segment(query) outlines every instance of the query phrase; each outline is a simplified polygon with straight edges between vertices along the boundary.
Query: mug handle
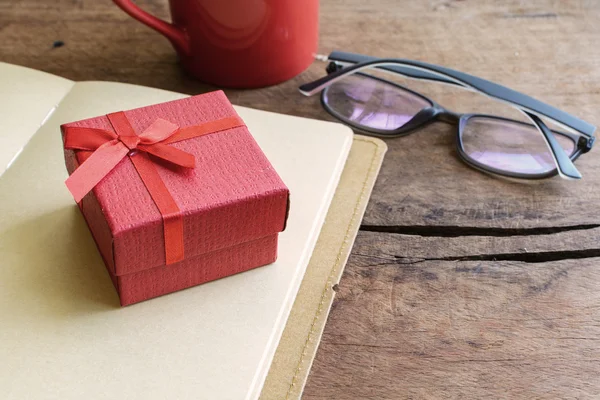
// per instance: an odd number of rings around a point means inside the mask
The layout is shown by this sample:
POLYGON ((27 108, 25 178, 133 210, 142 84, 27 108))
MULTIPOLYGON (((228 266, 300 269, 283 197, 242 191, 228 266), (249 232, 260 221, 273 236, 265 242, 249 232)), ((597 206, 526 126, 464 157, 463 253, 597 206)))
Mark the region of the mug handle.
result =
POLYGON ((186 55, 190 55, 190 45, 188 35, 181 29, 148 13, 137 6, 130 0, 113 0, 114 3, 132 17, 160 33, 166 37, 178 51, 186 55))

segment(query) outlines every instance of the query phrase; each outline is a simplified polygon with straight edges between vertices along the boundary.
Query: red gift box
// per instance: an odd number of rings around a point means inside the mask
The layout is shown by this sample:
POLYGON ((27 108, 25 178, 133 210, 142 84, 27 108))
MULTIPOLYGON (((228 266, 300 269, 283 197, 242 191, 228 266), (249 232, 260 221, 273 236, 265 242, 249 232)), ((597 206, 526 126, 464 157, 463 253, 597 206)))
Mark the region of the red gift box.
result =
POLYGON ((289 201, 289 191, 263 153, 223 93, 220 91, 61 125, 66 165, 70 176, 67 183, 85 218, 123 305, 127 305, 275 262, 277 255, 277 235, 285 228, 289 201))

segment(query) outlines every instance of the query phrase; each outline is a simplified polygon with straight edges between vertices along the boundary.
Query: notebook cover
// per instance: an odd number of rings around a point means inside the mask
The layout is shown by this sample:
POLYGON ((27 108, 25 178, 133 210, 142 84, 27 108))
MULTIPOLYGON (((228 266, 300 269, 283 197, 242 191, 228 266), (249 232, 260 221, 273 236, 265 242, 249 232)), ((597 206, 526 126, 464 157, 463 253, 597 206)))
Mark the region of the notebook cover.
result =
MULTIPOLYGON (((0 395, 1 399, 34 398, 81 398, 82 394, 91 393, 97 398, 170 398, 251 399, 258 398, 290 310, 352 144, 352 131, 342 125, 281 115, 240 107, 236 108, 284 181, 296 195, 297 206, 291 209, 288 227, 281 235, 279 260, 275 264, 139 304, 135 307, 118 308, 116 296, 85 225, 62 182, 65 176, 58 124, 118 110, 185 97, 179 94, 124 84, 100 82, 80 82, 73 85, 57 107, 53 99, 31 97, 47 106, 45 113, 36 114, 35 135, 27 130, 3 130, 17 137, 23 152, 13 145, 0 149, 0 154, 15 162, 0 176, 0 187, 22 187, 22 191, 0 190, 0 252, 3 258, 0 273, 0 327, 0 395)), ((29 70, 20 92, 42 93, 47 83, 58 78, 29 70)), ((5 96, 3 115, 11 117, 27 109, 5 96)), ((22 69, 0 63, 0 88, 14 69, 22 69)), ((19 118, 8 119, 18 124, 19 118)))
MULTIPOLYGON (((39 384, 44 384, 46 397, 60 394, 61 399, 74 390, 91 390, 99 383, 103 389, 96 392, 96 396, 109 396, 111 387, 119 387, 120 396, 130 398, 140 397, 139 389, 150 390, 154 397, 160 397, 162 383, 172 383, 188 370, 197 378, 185 385, 171 388, 171 394, 184 389, 189 396, 207 395, 219 385, 221 398, 259 397, 260 386, 255 379, 252 391, 242 396, 232 396, 230 383, 223 388, 218 382, 199 379, 221 365, 208 362, 178 363, 177 370, 164 368, 165 364, 193 351, 180 336, 191 328, 193 313, 178 310, 170 317, 177 320, 175 325, 161 324, 162 338, 147 340, 154 327, 142 324, 132 327, 127 317, 105 337, 89 341, 105 326, 96 323, 70 344, 80 350, 81 359, 73 359, 75 354, 67 347, 57 360, 50 356, 60 350, 61 338, 71 336, 74 320, 86 319, 89 325, 113 307, 104 301, 101 292, 110 291, 103 268, 84 269, 73 271, 81 285, 67 285, 43 268, 34 270, 25 266, 8 279, 0 280, 4 295, 18 297, 23 301, 13 304, 5 303, 5 316, 15 316, 15 320, 4 318, 0 334, 6 349, 12 348, 12 353, 25 350, 34 354, 34 358, 21 357, 7 362, 0 378, 3 395, 15 398, 22 391, 34 391, 39 384), (135 331, 140 340, 131 344, 119 357, 127 356, 127 362, 102 371, 92 380, 73 379, 87 366, 101 365, 105 359, 110 361, 123 331, 135 331), (145 369, 152 368, 157 361, 163 366, 157 374, 142 387, 136 386, 133 381, 139 380, 140 370, 129 376, 130 364, 135 364, 137 359, 144 360, 145 369), (42 327, 51 328, 53 320, 61 321, 61 328, 51 330, 57 335, 51 345, 40 348, 42 327), (81 347, 92 343, 102 349, 103 357, 90 364, 92 349, 81 347), (73 303, 66 298, 83 296, 96 302, 93 311, 88 313, 89 301, 73 303), (14 280, 33 283, 17 291, 5 286, 14 280), (11 339, 30 342, 30 349, 11 347, 11 339), (28 320, 31 329, 17 333, 11 329, 28 320), (159 352, 164 345, 176 350, 166 360, 159 352), (17 313, 21 306, 30 307, 29 312, 17 313), (59 360, 69 361, 66 371, 64 365, 59 360), (16 369, 24 374, 8 374, 16 369), (49 296, 51 301, 39 301, 49 296), (33 374, 39 367, 42 373, 33 374)), ((340 277, 385 150, 385 144, 375 139, 357 138, 310 265, 273 363, 273 370, 279 369, 279 376, 270 373, 262 397, 267 399, 296 398, 300 396, 321 335, 333 295, 331 287, 340 277), (315 272, 326 273, 325 278, 315 272)), ((116 98, 121 91, 138 94, 139 105, 184 97, 173 93, 123 84, 91 82, 77 83, 32 70, 0 63, 0 86, 21 95, 6 97, 4 104, 19 110, 19 104, 28 103, 28 126, 19 112, 4 114, 3 127, 20 127, 4 131, 21 133, 0 138, 0 175, 16 159, 24 145, 41 124, 45 122, 59 103, 73 111, 89 109, 90 116, 97 114, 97 105, 64 100, 66 92, 75 99, 84 92, 96 100, 106 99, 102 107, 110 107, 108 100, 116 98), (45 95, 31 97, 26 94, 37 93, 43 85, 45 95), (47 96, 49 91, 56 92, 55 98, 47 96), (17 80, 12 91, 9 83, 17 80)), ((66 223, 61 232, 84 229, 76 217, 76 207, 53 213, 47 213, 49 203, 66 194, 59 191, 50 193, 41 202, 36 198, 22 198, 23 206, 36 204, 35 218, 25 220, 23 226, 13 227, 0 233, 8 238, 7 246, 35 255, 40 252, 31 251, 36 243, 52 252, 51 262, 60 262, 60 250, 71 245, 60 239, 50 227, 61 220, 66 223)), ((149 301, 136 308, 118 310, 120 314, 128 314, 131 310, 151 312, 152 318, 171 309, 181 295, 217 295, 231 285, 221 280, 202 290, 180 292, 163 298, 158 307, 148 307, 149 301)), ((283 145, 286 151, 297 150, 295 143, 266 140, 261 144, 283 163, 288 153, 276 150, 283 145)), ((322 122, 305 120, 313 126, 307 130, 306 140, 314 136, 314 145, 325 146, 333 138, 317 129, 322 122)), ((43 184, 49 168, 62 168, 59 158, 49 163, 35 163, 39 181, 26 180, 33 188, 43 184)), ((94 242, 87 239, 75 255, 80 262, 87 263, 94 242)), ((247 348, 235 358, 243 374, 244 361, 254 349, 247 348)), ((39 145, 56 135, 40 135, 27 146, 39 145)), ((261 384, 269 366, 265 361, 257 378, 261 384)), ((259 289, 264 286, 265 274, 258 274, 256 284, 259 289)), ((0 190, 0 204, 11 193, 0 190)), ((194 308, 202 307, 205 299, 197 298, 194 308)), ((248 302, 237 302, 238 307, 244 308, 248 302)), ((240 275, 226 279, 238 282, 240 275)), ((259 111, 243 109, 250 115, 259 111)), ((23 164, 23 157, 19 157, 18 164, 23 164)), ((197 329, 205 331, 201 324, 197 329)))
POLYGON ((339 282, 358 230, 387 148, 386 144, 378 139, 355 135, 350 153, 318 240, 278 346, 260 397, 261 400, 299 399, 306 383, 327 319, 335 294, 333 286, 339 282))

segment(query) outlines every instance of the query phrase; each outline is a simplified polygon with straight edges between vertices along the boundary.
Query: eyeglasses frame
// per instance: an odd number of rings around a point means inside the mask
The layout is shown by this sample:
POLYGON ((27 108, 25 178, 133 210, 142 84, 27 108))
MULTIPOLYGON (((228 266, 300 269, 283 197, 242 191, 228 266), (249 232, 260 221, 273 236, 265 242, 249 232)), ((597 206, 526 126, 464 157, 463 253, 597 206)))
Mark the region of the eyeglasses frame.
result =
POLYGON ((371 135, 383 137, 395 137, 404 136, 435 121, 442 121, 458 125, 457 134, 457 151, 461 159, 474 168, 497 175, 519 179, 545 179, 559 174, 565 178, 578 179, 582 176, 573 164, 580 155, 590 150, 594 143, 594 126, 567 113, 526 95, 492 82, 458 71, 424 62, 402 59, 384 59, 343 52, 332 52, 327 59, 332 62, 327 67, 328 75, 324 77, 303 85, 299 89, 302 94, 309 96, 321 91, 321 102, 326 111, 350 126, 371 135), (525 123, 497 116, 480 114, 456 114, 446 109, 428 97, 390 81, 370 75, 362 74, 360 70, 373 67, 416 79, 421 79, 454 85, 481 93, 497 100, 505 102, 523 112, 533 123, 543 136, 551 152, 557 168, 546 173, 538 174, 525 174, 497 169, 480 163, 468 156, 464 150, 462 139, 464 128, 470 118, 484 117, 532 126, 525 123), (325 100, 327 89, 334 81, 354 73, 364 75, 397 87, 419 97, 432 105, 420 111, 404 125, 394 130, 382 130, 361 125, 349 120, 332 109, 325 100), (574 141, 576 149, 569 157, 555 138, 552 132, 565 136, 574 141), (580 136, 568 132, 551 131, 541 119, 540 115, 578 132, 580 136))

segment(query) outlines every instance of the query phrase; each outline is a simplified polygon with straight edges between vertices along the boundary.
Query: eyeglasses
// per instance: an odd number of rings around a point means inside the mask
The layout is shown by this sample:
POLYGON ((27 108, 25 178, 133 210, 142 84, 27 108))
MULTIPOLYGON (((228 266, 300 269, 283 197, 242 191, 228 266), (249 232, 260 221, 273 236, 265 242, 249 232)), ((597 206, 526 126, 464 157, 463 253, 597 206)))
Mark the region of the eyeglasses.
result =
POLYGON ((581 175, 573 163, 580 155, 589 151, 593 147, 595 126, 540 101, 495 83, 464 73, 444 67, 417 61, 402 59, 382 59, 344 52, 333 52, 326 58, 330 63, 327 68, 328 76, 300 86, 299 91, 308 97, 321 91, 321 101, 326 111, 346 124, 369 135, 389 138, 403 136, 434 121, 440 121, 457 124, 457 153, 469 165, 484 172, 516 179, 543 179, 557 175, 569 179, 580 179, 581 175), (527 117, 527 122, 487 114, 456 114, 446 109, 427 97, 389 80, 376 76, 379 70, 415 79, 447 84, 478 92, 515 107, 527 117), (546 118, 560 126, 561 130, 549 128, 542 118, 546 118))

